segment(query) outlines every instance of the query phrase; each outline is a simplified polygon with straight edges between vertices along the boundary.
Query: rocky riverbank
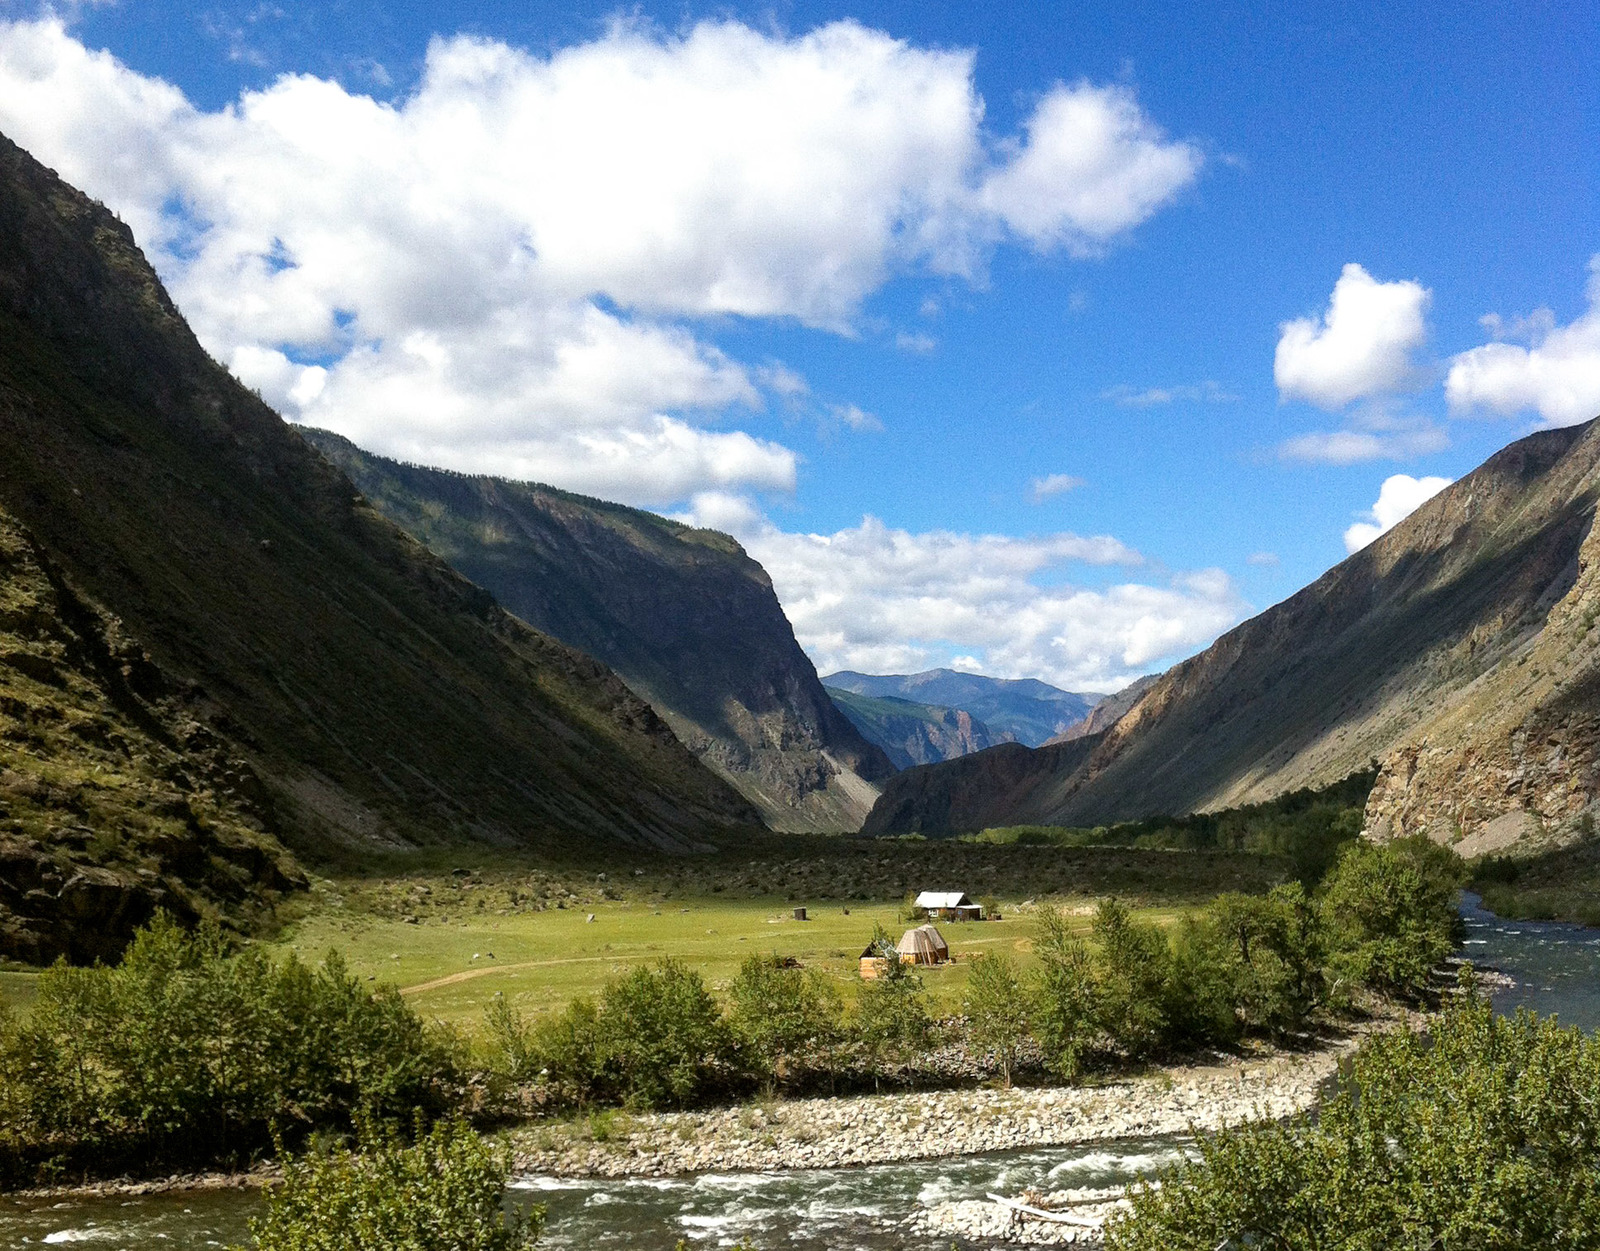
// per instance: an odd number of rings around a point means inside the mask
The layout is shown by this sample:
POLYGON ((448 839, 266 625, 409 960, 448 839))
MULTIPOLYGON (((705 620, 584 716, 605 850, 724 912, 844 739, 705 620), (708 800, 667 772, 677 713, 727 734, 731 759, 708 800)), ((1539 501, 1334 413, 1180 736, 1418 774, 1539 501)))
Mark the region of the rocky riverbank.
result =
POLYGON ((1024 1194, 1019 1200, 989 1199, 943 1202, 916 1212, 900 1226, 909 1236, 944 1237, 1027 1245, 1098 1247, 1103 1244, 1103 1226, 1113 1213, 1127 1206, 1122 1186, 1110 1188, 1057 1191, 1042 1195, 1024 1194))
POLYGON ((1202 1131, 1253 1119, 1286 1117, 1314 1105, 1322 1087, 1367 1030, 1355 1030, 1308 1053, 1276 1052, 1249 1058, 1219 1057, 1215 1064, 1175 1066, 1134 1077, 1083 1086, 953 1090, 767 1102, 707 1111, 629 1116, 619 1113, 566 1123, 527 1127, 508 1134, 521 1172, 573 1177, 667 1176, 699 1172, 826 1168, 1202 1131))

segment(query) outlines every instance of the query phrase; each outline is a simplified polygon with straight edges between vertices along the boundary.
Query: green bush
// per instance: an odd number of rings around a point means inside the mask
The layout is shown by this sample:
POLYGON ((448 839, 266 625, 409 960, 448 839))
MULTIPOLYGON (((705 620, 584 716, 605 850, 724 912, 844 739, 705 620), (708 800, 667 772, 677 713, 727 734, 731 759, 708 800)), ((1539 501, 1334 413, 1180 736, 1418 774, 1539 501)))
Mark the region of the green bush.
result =
POLYGON ((863 985, 857 1000, 854 1025, 856 1035, 872 1064, 875 1084, 885 1067, 900 1061, 922 1049, 928 1041, 931 1023, 925 1001, 922 979, 913 972, 909 964, 890 951, 881 974, 863 985))
POLYGON ((1093 935, 1098 945, 1093 962, 1096 980, 1097 1022, 1113 1044, 1134 1060, 1147 1058, 1166 1047, 1171 1038, 1170 1000, 1174 971, 1171 947, 1164 933, 1152 923, 1136 921, 1121 902, 1110 898, 1100 904, 1093 919, 1093 935))
POLYGON ((39 976, 37 999, 26 1018, 0 1022, 0 1101, 7 1113, 0 1127, 0 1169, 17 1178, 43 1170, 111 1170, 241 1163, 270 1145, 274 1132, 294 1140, 315 1129, 349 1130, 357 1118, 403 1121, 441 1113, 453 1097, 457 1065, 444 1040, 428 1031, 391 986, 370 987, 348 974, 336 954, 315 970, 292 959, 276 964, 254 949, 232 954, 215 926, 189 933, 163 917, 139 933, 115 967, 74 968, 60 962, 39 976))
POLYGON ((1220 1246, 1351 1251, 1430 1247, 1512 1251, 1537 1247, 1600 1247, 1600 1039, 1523 1012, 1513 1019, 1494 1016, 1487 1003, 1470 994, 1446 1011, 1425 1037, 1401 1031, 1372 1039, 1358 1052, 1349 1083, 1315 1115, 1224 1131, 1199 1142, 1200 1158, 1159 1178, 1160 1186, 1134 1190, 1131 1211, 1106 1228, 1109 1251, 1213 1251, 1220 1246))
POLYGON ((1346 847, 1325 883, 1321 908, 1329 946, 1331 972, 1346 983, 1363 985, 1386 993, 1415 997, 1425 989, 1431 974, 1458 943, 1461 923, 1455 900, 1465 869, 1455 853, 1420 836, 1381 844, 1361 841, 1346 847))
POLYGON ((572 1001, 565 1011, 530 1030, 513 1010, 502 1004, 491 1005, 488 1018, 490 1050, 502 1072, 516 1081, 538 1081, 547 1102, 559 1106, 623 1103, 641 1109, 684 1108, 741 1086, 744 1078, 737 1065, 735 1039, 716 1002, 697 973, 667 959, 654 968, 640 967, 607 984, 598 1003, 585 997, 572 1001))
MULTIPOLYGON (((1297 883, 1275 889, 1265 897, 1236 894, 1221 895, 1185 928, 1179 947, 1179 981, 1204 989, 1193 997, 1204 1000, 1205 993, 1224 998, 1237 1030, 1280 1037, 1303 1030, 1312 1014, 1327 1000, 1326 947, 1320 916, 1313 901, 1297 883)), ((1207 1004, 1201 1014, 1221 1025, 1214 1006, 1207 1004)), ((1219 1040, 1227 1036, 1224 1030, 1212 1036, 1219 1040)))
POLYGON ((973 1042, 990 1053, 998 1060, 1004 1085, 1009 1088, 1018 1053, 1030 1033, 1031 1006, 1026 987, 1014 960, 1004 953, 990 953, 980 958, 970 971, 964 1005, 973 1042))
POLYGON ((602 995, 599 1030, 604 1067, 622 1100, 631 1106, 649 1109, 689 1106, 701 1102, 732 1082, 732 1036, 718 1005, 697 973, 668 958, 655 968, 639 967, 607 985, 602 995))
POLYGON ((1067 916, 1058 908, 1047 903, 1038 909, 1034 948, 1038 961, 1032 989, 1032 1027, 1050 1068, 1065 1080, 1075 1079, 1099 1039, 1097 983, 1087 946, 1071 932, 1067 916))
POLYGON ((827 1050, 836 1040, 842 1009, 840 994, 830 981, 815 973, 786 965, 775 956, 752 955, 744 961, 729 990, 729 1019, 750 1060, 769 1081, 824 1062, 827 1050))
POLYGON ((265 1215, 251 1221, 252 1251, 511 1251, 534 1244, 543 1222, 542 1207, 505 1210, 504 1197, 511 1166, 509 1154, 492 1148, 463 1124, 442 1123, 409 1147, 391 1138, 365 1137, 359 1152, 319 1147, 300 1160, 285 1159, 283 1182, 267 1192, 265 1215))

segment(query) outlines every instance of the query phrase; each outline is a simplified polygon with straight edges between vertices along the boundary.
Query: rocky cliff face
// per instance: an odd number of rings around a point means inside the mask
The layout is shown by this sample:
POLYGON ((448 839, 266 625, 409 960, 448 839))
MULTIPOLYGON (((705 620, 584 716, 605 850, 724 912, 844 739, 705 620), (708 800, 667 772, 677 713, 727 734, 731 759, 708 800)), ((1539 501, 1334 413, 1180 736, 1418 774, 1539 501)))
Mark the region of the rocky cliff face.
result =
POLYGON ((882 748, 896 767, 901 769, 952 759, 988 748, 996 743, 987 726, 963 709, 950 709, 894 698, 874 698, 831 687, 825 688, 833 701, 866 739, 882 748))
MULTIPOLYGON (((1377 838, 1424 832, 1470 856, 1524 844, 1537 847, 1570 843, 1592 833, 1600 788, 1600 525, 1592 521, 1575 557, 1571 584, 1550 607, 1545 620, 1452 701, 1442 703, 1385 759, 1367 808, 1367 831, 1377 838)), ((1600 492, 1600 422, 1589 426, 1547 488, 1574 499, 1600 492)), ((1566 580, 1565 572, 1547 591, 1552 596, 1566 580)))
MULTIPOLYGON (((220 898, 229 864, 262 878, 281 857, 275 838, 309 854, 474 840, 572 852, 626 840, 682 848, 754 825, 755 811, 685 751, 662 721, 602 664, 525 625, 375 512, 337 471, 201 350, 121 222, 0 138, 0 508, 9 531, 3 593, 18 605, 10 647, 15 688, 5 712, 13 751, 2 901, 24 930, 51 908, 37 892, 55 893, 83 937, 84 916, 67 868, 93 884, 90 867, 133 876, 197 907, 220 898), (118 859, 124 826, 104 814, 121 787, 132 813, 147 794, 173 847, 118 859), (80 773, 57 773, 31 760, 83 761, 80 773), (129 683, 148 672, 162 676, 150 697, 129 683)), ((55 939, 11 952, 45 954, 77 939, 55 939)))
POLYGON ((828 698, 796 640, 764 570, 727 535, 691 528, 650 513, 531 484, 408 466, 363 452, 339 436, 308 429, 303 435, 353 480, 378 509, 479 585, 484 586, 516 616, 610 665, 664 718, 690 750, 758 806, 770 828, 788 831, 855 831, 877 797, 877 784, 895 770, 879 748, 865 740, 828 698))
POLYGON ((40 964, 62 955, 76 962, 114 958, 136 929, 161 908, 184 920, 271 905, 283 893, 306 886, 305 878, 268 829, 274 822, 270 799, 252 767, 200 723, 193 701, 108 614, 77 596, 16 520, 0 512, 0 954, 40 964))
MULTIPOLYGON (((1537 433, 1508 447, 1373 543, 1294 596, 1221 637, 1210 649, 1166 672, 1081 760, 1069 763, 1038 755, 1031 776, 1007 781, 1017 806, 995 793, 965 796, 955 807, 984 811, 986 821, 1043 821, 1079 825, 1259 802, 1284 791, 1327 784, 1376 762, 1383 768, 1369 806, 1369 830, 1376 834, 1425 828, 1475 837, 1497 821, 1491 840, 1582 815, 1595 796, 1591 745, 1597 709, 1591 659, 1593 528, 1600 487, 1600 424, 1537 433)), ((879 801, 886 812, 904 799, 897 788, 955 783, 908 775, 879 801)), ((871 828, 897 828, 875 812, 871 828)))

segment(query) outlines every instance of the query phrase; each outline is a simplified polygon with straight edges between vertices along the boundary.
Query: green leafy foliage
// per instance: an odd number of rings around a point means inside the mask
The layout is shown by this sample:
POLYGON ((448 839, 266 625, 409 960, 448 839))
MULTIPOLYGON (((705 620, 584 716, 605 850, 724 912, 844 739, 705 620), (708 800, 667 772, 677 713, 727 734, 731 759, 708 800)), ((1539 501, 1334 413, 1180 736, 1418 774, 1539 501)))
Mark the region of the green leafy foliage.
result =
POLYGON ((1467 995, 1448 1009, 1426 1037, 1403 1032, 1373 1038, 1359 1052, 1346 1087, 1315 1116, 1224 1131, 1199 1143, 1200 1158, 1165 1175, 1159 1186, 1134 1191, 1131 1213, 1110 1223, 1106 1240, 1111 1251, 1213 1251, 1219 1247, 1268 1247, 1296 1251, 1364 1251, 1428 1247, 1512 1251, 1535 1247, 1600 1247, 1600 1035, 1586 1035, 1523 1011, 1514 1020, 1495 1016, 1469 985, 1467 995))
POLYGON ((899 958, 891 945, 879 976, 863 985, 856 1007, 855 1030, 861 1045, 872 1062, 875 1080, 884 1067, 902 1060, 926 1045, 931 1028, 922 979, 913 972, 909 962, 899 958))
POLYGON ((531 1028, 502 1000, 491 1006, 487 1017, 490 1057, 500 1075, 515 1081, 538 1083, 548 1104, 583 1108, 594 1104, 619 1103, 643 1109, 686 1108, 744 1087, 747 1079, 739 1061, 736 1036, 699 974, 670 959, 654 967, 639 967, 607 984, 598 1003, 584 996, 572 1001, 565 1011, 531 1028))
POLYGON ((1096 1054, 1138 1061, 1187 1049, 1232 1044, 1244 1035, 1282 1038, 1304 1032, 1317 1012, 1363 987, 1383 994, 1417 997, 1457 942, 1459 922, 1454 899, 1463 868, 1453 852, 1422 839, 1385 844, 1356 843, 1345 849, 1319 895, 1309 895, 1297 882, 1278 887, 1264 897, 1229 893, 1182 919, 1173 939, 1152 924, 1137 921, 1117 899, 1101 902, 1092 923, 1093 948, 1081 942, 1060 910, 1045 906, 1038 914, 1032 1028, 1053 1072, 1070 1079, 1096 1054))
POLYGON ((1238 1030, 1280 1037, 1301 1031, 1313 1012, 1327 1000, 1326 939, 1316 905, 1298 884, 1290 884, 1263 897, 1229 893, 1218 898, 1201 915, 1185 924, 1178 948, 1179 980, 1192 988, 1187 1003, 1197 1022, 1214 1022, 1212 1037, 1227 1036, 1215 1006, 1218 999, 1224 1000, 1238 1030))
POLYGON ((703 1100, 729 1077, 732 1036, 716 1002, 697 973, 670 959, 653 968, 639 967, 609 984, 602 997, 600 1019, 606 1069, 628 1104, 645 1108, 684 1107, 703 1100))
POLYGON ((1345 981, 1404 996, 1415 996, 1423 990, 1431 973, 1458 942, 1460 925, 1455 899, 1465 873, 1455 853, 1420 836, 1383 844, 1359 842, 1345 849, 1325 885, 1323 911, 1334 973, 1345 981))
POLYGON ((392 1138, 365 1136, 358 1151, 318 1148, 302 1158, 285 1160, 283 1182, 268 1192, 266 1214, 250 1223, 255 1251, 512 1251, 534 1244, 543 1222, 543 1208, 507 1208, 503 1200, 512 1163, 508 1153, 496 1150, 460 1122, 442 1122, 409 1147, 392 1138))
POLYGON ((232 955, 215 925, 190 934, 165 917, 139 933, 116 967, 74 968, 60 962, 40 976, 36 1001, 27 1016, 0 1022, 0 1170, 19 1179, 44 1169, 167 1167, 243 1162, 270 1144, 274 1131, 295 1139, 313 1129, 347 1130, 358 1117, 373 1121, 435 1115, 448 1106, 456 1065, 445 1043, 428 1031, 391 986, 369 987, 348 974, 336 954, 314 969, 293 959, 277 964, 253 949, 232 955))
POLYGON ((1010 1086, 1017 1055, 1029 1034, 1032 1007, 1026 984, 1012 958, 1003 953, 991 953, 979 960, 970 971, 965 1006, 973 1043, 997 1058, 1004 1084, 1010 1086))
POLYGON ((729 1022, 746 1050, 748 1058, 765 1072, 775 1075, 819 1062, 827 1048, 837 1039, 842 1011, 841 997, 832 983, 817 973, 790 966, 774 956, 753 955, 745 960, 729 989, 729 1022))
POLYGON ((1035 974, 1033 1020, 1034 1032, 1053 1071, 1069 1081, 1077 1077, 1085 1058, 1099 1037, 1099 996, 1092 962, 1086 945, 1072 931, 1067 917, 1059 908, 1046 904, 1039 909, 1034 950, 1040 961, 1035 974))
POLYGON ((1114 1044, 1135 1060, 1147 1058, 1165 1047, 1169 1040, 1168 987, 1173 978, 1172 952, 1166 937, 1154 923, 1136 921, 1121 902, 1114 899, 1101 902, 1093 920, 1093 935, 1099 946, 1095 958, 1097 1020, 1114 1044))

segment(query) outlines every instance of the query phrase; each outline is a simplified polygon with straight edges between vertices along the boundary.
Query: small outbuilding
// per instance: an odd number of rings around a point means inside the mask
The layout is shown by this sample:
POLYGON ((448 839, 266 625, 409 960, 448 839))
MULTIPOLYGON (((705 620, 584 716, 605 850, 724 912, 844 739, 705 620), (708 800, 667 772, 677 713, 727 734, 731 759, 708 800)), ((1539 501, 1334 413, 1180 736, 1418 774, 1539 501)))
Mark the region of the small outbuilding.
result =
POLYGON ((862 980, 875 980, 885 974, 888 963, 891 959, 897 962, 901 959, 899 952, 887 938, 873 940, 863 951, 859 959, 859 974, 862 980))
POLYGON ((898 944, 897 951, 900 958, 908 963, 934 965, 945 963, 950 960, 949 948, 939 931, 930 923, 907 931, 898 944))
POLYGON ((951 921, 982 920, 982 908, 964 892, 945 892, 923 891, 915 899, 912 910, 924 917, 951 921))

